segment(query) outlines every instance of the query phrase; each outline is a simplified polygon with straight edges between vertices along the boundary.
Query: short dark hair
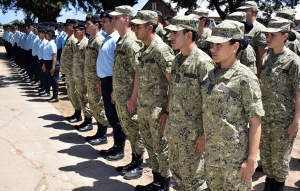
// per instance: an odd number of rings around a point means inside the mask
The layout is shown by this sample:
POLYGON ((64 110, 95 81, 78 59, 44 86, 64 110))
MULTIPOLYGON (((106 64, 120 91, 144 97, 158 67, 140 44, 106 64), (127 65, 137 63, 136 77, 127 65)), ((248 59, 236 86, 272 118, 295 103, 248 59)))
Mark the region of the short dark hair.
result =
POLYGON ((186 34, 188 32, 192 32, 192 42, 195 42, 197 38, 198 35, 196 31, 192 31, 188 29, 184 29, 183 32, 183 34, 186 34))
POLYGON ((149 27, 147 26, 151 25, 153 26, 152 30, 153 35, 154 34, 156 29, 158 26, 157 24, 149 23, 145 23, 145 27, 149 27))
POLYGON ((97 23, 98 23, 98 28, 100 31, 101 26, 100 21, 96 21, 90 20, 94 25, 97 23))
POLYGON ((233 45, 234 43, 239 42, 240 45, 237 51, 237 55, 236 53, 237 56, 241 51, 246 49, 249 43, 248 39, 244 39, 246 38, 242 39, 232 39, 229 41, 230 45, 233 45))

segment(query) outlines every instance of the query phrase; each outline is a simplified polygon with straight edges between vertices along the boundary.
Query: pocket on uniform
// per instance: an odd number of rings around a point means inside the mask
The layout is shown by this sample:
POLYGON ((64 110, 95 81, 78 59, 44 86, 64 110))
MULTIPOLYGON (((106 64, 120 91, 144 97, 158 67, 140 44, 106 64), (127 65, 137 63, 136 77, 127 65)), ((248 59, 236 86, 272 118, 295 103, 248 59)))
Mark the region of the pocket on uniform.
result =
POLYGON ((157 107, 155 107, 152 112, 152 116, 151 117, 152 119, 156 119, 160 117, 162 109, 163 108, 157 107))

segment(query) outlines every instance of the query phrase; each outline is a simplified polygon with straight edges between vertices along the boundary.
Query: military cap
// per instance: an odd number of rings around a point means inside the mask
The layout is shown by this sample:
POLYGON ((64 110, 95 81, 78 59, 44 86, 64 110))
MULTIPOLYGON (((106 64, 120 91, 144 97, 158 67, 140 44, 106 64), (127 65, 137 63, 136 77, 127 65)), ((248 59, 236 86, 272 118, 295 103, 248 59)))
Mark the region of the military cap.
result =
POLYGON ((112 17, 108 14, 112 12, 112 10, 108 10, 103 12, 100 14, 100 19, 104 18, 108 18, 111 19, 112 17))
POLYGON ((237 8, 237 10, 252 9, 258 10, 258 7, 256 2, 254 1, 245 1, 247 2, 242 2, 240 7, 237 8))
POLYGON ((48 29, 44 32, 47 34, 49 34, 53 36, 55 35, 55 31, 51 29, 48 29))
POLYGON ((273 33, 283 31, 285 30, 290 31, 291 27, 291 21, 286 19, 283 19, 279 20, 274 20, 270 21, 265 29, 262 29, 262 32, 267 33, 273 33))
POLYGON ((226 19, 236 21, 242 22, 246 22, 246 13, 244 12, 237 11, 239 12, 234 12, 228 15, 227 15, 226 19))
POLYGON ((100 22, 101 21, 100 16, 101 15, 95 14, 93 15, 87 15, 86 17, 86 21, 88 21, 91 20, 89 21, 100 22))
POLYGON ((145 10, 140 10, 142 11, 138 11, 136 17, 131 22, 135 24, 144 24, 146 23, 157 24, 158 15, 157 14, 155 11, 145 10))
POLYGON ((188 16, 174 16, 172 20, 170 25, 166 26, 165 29, 167 29, 171 31, 178 31, 186 29, 193 31, 197 31, 198 30, 198 26, 199 20, 195 18, 188 16))
POLYGON ((296 10, 292 9, 287 9, 285 10, 281 10, 276 13, 276 17, 278 17, 286 19, 293 21, 294 21, 296 13, 296 10))
POLYGON ((67 19, 66 22, 66 24, 73 24, 77 23, 77 20, 73 19, 67 19))
POLYGON ((81 22, 77 23, 73 25, 73 29, 77 28, 84 29, 85 29, 85 23, 84 23, 81 22))
POLYGON ((198 19, 202 17, 208 17, 209 13, 209 10, 207 9, 201 8, 199 9, 193 10, 191 14, 188 16, 194 17, 198 19))
POLYGON ((172 20, 173 18, 173 16, 169 15, 167 15, 162 18, 163 22, 165 20, 172 20))
POLYGON ((124 15, 132 16, 133 18, 134 14, 134 11, 132 7, 127 5, 121 5, 123 6, 119 6, 114 9, 116 10, 108 14, 112 17, 121 15, 125 14, 124 15))
POLYGON ((50 21, 50 26, 52 26, 57 27, 57 23, 51 22, 50 21))
POLYGON ((223 20, 223 22, 216 26, 217 27, 212 28, 212 32, 211 36, 206 39, 206 41, 214 43, 223 43, 228 41, 232 39, 237 39, 235 40, 243 39, 244 37, 244 24, 241 23, 237 21, 233 21, 225 22, 223 20))
POLYGON ((29 27, 33 25, 32 23, 27 23, 26 22, 25 27, 29 27))
POLYGON ((162 15, 161 11, 157 10, 152 10, 154 11, 158 14, 157 15, 162 17, 162 15))
POLYGON ((48 30, 44 27, 39 27, 38 30, 38 32, 45 33, 46 33, 46 30, 48 30))

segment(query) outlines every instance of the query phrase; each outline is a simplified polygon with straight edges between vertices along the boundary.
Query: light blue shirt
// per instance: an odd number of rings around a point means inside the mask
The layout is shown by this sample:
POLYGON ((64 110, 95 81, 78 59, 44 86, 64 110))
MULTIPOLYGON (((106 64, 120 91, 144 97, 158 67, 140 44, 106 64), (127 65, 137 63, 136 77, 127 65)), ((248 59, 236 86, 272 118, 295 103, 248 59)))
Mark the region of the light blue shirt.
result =
POLYGON ((114 62, 114 52, 116 48, 116 43, 120 36, 117 30, 114 31, 114 32, 109 35, 105 37, 105 39, 102 44, 102 45, 99 49, 99 51, 97 59, 97 74, 99 78, 103 78, 105 77, 112 76, 113 72, 114 62))
POLYGON ((13 45, 14 43, 14 33, 10 32, 9 39, 10 44, 13 45))
POLYGON ((18 31, 15 31, 14 36, 14 43, 17 43, 19 39, 20 35, 20 31, 16 30, 18 31))
POLYGON ((21 47, 21 43, 23 36, 24 38, 24 33, 21 32, 17 43, 18 46, 21 47))
POLYGON ((34 33, 30 31, 27 36, 26 40, 25 41, 24 48, 25 50, 29 50, 32 48, 30 47, 31 39, 33 34, 34 33))
POLYGON ((33 33, 32 33, 29 44, 29 48, 32 49, 33 43, 36 38, 37 35, 33 33))
POLYGON ((28 36, 28 34, 24 33, 22 36, 20 43, 20 48, 25 49, 25 43, 26 39, 28 36))
POLYGON ((6 40, 8 32, 8 31, 5 30, 3 34, 2 38, 4 41, 8 41, 6 40))
POLYGON ((34 40, 33 39, 32 48, 32 55, 34 56, 38 56, 39 45, 40 39, 37 34, 34 40))
POLYGON ((57 53, 57 47, 54 40, 50 40, 52 41, 47 41, 44 46, 43 49, 43 60, 52 60, 52 55, 57 53))
POLYGON ((38 53, 38 59, 41 60, 43 59, 43 52, 44 46, 48 41, 44 38, 42 41, 40 38, 38 53))
POLYGON ((61 32, 60 32, 56 40, 57 49, 61 49, 63 47, 64 41, 63 43, 64 39, 64 36, 67 34, 63 31, 61 32))

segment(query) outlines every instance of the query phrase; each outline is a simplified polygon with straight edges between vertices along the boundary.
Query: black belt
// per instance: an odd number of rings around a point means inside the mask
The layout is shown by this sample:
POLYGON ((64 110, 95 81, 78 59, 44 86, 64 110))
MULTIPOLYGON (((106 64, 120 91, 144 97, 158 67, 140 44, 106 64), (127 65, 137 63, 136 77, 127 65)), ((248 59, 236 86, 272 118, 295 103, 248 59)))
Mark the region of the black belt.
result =
POLYGON ((107 76, 109 77, 100 78, 101 82, 111 81, 112 80, 112 76, 107 76))

